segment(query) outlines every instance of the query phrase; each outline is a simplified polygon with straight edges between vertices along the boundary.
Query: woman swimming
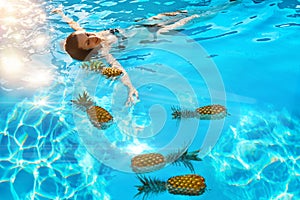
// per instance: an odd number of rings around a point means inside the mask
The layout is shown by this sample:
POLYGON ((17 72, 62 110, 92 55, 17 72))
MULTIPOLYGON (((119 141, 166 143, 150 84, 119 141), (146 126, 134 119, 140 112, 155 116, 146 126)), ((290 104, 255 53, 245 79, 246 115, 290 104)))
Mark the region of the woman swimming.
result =
MULTIPOLYGON (((132 84, 130 79, 124 68, 121 65, 113 56, 110 52, 112 45, 125 38, 123 30, 117 29, 111 29, 98 32, 88 32, 72 19, 66 16, 63 12, 61 8, 57 8, 52 11, 53 13, 57 13, 61 15, 64 20, 76 31, 72 33, 66 39, 64 47, 67 53, 74 59, 81 61, 86 61, 91 59, 96 53, 101 52, 101 56, 106 59, 106 60, 111 66, 122 70, 123 74, 121 78, 122 83, 129 88, 128 99, 126 105, 134 104, 134 95, 138 100, 138 92, 132 84)), ((177 28, 184 25, 192 19, 200 17, 200 15, 196 14, 186 17, 188 11, 174 11, 176 12, 161 13, 146 20, 151 23, 143 24, 139 25, 146 28, 153 33, 154 39, 155 42, 157 38, 157 34, 164 33, 177 28), (178 16, 176 15, 185 15, 179 19, 170 19, 164 21, 166 17, 178 16)), ((201 16, 203 16, 215 14, 222 9, 227 8, 230 3, 226 3, 225 5, 219 6, 215 9, 213 9, 207 13, 202 13, 201 16)))
MULTIPOLYGON (((134 102, 134 95, 138 100, 138 92, 132 84, 130 79, 124 68, 121 65, 112 55, 110 52, 113 43, 117 43, 120 36, 121 35, 125 38, 123 30, 117 29, 113 29, 101 31, 96 33, 88 32, 83 28, 76 22, 64 14, 61 8, 54 9, 52 12, 60 14, 65 21, 76 31, 72 33, 66 39, 64 47, 67 53, 74 59, 81 61, 87 61, 91 59, 94 54, 101 51, 101 56, 113 67, 123 70, 123 75, 121 78, 122 83, 129 88, 128 99, 125 105, 129 105, 134 102)), ((165 32, 183 25, 194 18, 198 17, 198 15, 194 15, 192 16, 186 17, 172 24, 165 25, 162 23, 151 26, 155 27, 159 27, 159 30, 155 30, 155 34, 165 32)), ((178 11, 174 12, 160 14, 148 19, 151 20, 158 20, 165 16, 174 16, 181 13, 184 13, 184 11, 178 11)), ((151 29, 150 25, 144 25, 145 28, 151 29)))

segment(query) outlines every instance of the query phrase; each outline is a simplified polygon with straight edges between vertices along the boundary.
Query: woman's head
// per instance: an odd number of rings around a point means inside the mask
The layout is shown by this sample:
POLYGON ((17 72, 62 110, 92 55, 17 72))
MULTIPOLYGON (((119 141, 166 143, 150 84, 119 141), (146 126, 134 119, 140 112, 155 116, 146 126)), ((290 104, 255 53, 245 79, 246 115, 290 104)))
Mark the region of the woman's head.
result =
POLYGON ((68 36, 66 40, 65 47, 65 49, 72 58, 82 61, 87 60, 89 60, 92 54, 93 49, 99 46, 102 40, 93 33, 88 33, 84 31, 76 31, 68 36))

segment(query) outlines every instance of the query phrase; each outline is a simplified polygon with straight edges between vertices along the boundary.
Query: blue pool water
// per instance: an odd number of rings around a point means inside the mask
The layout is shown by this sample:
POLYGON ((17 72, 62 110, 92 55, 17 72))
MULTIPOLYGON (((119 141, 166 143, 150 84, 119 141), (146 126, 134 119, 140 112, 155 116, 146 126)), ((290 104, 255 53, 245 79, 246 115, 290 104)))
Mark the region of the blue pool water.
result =
MULTIPOLYGON (((70 1, 2 0, 0 4, 0 77, 1 89, 0 108, 0 199, 100 199, 109 200, 132 199, 137 192, 136 185, 140 184, 130 167, 130 159, 139 153, 158 152, 166 155, 188 146, 190 151, 200 149, 201 162, 193 162, 196 173, 204 177, 207 185, 205 193, 198 197, 172 195, 167 192, 151 196, 147 199, 300 199, 300 175, 300 109, 298 105, 300 78, 299 49, 300 43, 298 39, 300 2, 296 1, 243 1, 215 12, 225 1, 218 0, 214 1, 144 1, 106 1, 74 0, 70 1), (57 15, 51 14, 51 9, 60 7, 89 31, 99 31, 110 28, 128 28, 132 32, 138 24, 135 20, 174 10, 188 10, 190 14, 198 14, 202 16, 171 33, 158 35, 158 42, 152 43, 152 35, 145 29, 139 28, 134 38, 128 38, 124 52, 113 48, 113 54, 125 68, 139 92, 140 100, 133 107, 125 107, 126 89, 118 80, 108 80, 97 74, 80 69, 80 63, 70 59, 61 47, 63 40, 73 31, 57 15), (90 123, 86 114, 73 107, 70 101, 86 90, 96 103, 111 112, 114 117, 114 124, 106 130, 95 129, 90 123), (214 103, 225 105, 230 115, 223 120, 207 121, 193 119, 173 120, 171 106, 179 106, 185 109, 192 109, 214 103)), ((173 176, 191 173, 187 167, 168 165, 163 169, 144 175, 165 180, 173 176)))

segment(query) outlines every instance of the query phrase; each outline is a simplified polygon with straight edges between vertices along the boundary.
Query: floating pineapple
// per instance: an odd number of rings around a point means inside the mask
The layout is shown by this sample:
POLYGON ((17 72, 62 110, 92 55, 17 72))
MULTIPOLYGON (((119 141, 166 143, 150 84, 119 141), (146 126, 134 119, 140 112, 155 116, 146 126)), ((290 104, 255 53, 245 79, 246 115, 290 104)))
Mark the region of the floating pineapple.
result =
POLYGON ((71 100, 71 102, 75 104, 79 109, 86 112, 92 124, 96 127, 100 129, 104 129, 108 128, 113 120, 113 118, 110 113, 103 108, 99 106, 94 105, 94 103, 88 95, 88 93, 87 92, 83 92, 82 96, 79 94, 78 98, 75 100, 71 100))
POLYGON ((199 149, 198 151, 188 152, 186 149, 183 155, 181 151, 164 156, 161 154, 157 153, 153 153, 143 154, 136 156, 131 159, 131 167, 134 172, 139 173, 145 173, 154 171, 158 170, 162 168, 168 163, 179 165, 183 164, 184 166, 188 168, 193 172, 194 172, 194 168, 191 162, 192 160, 195 161, 200 161, 202 160, 198 157, 199 149))
POLYGON ((107 67, 106 66, 102 61, 97 61, 96 60, 92 61, 86 62, 81 65, 81 68, 92 71, 100 73, 108 78, 117 77, 124 73, 123 72, 122 70, 117 68, 107 67))
POLYGON ((198 196, 204 193, 206 188, 205 180, 202 176, 195 174, 186 174, 188 175, 175 176, 168 179, 167 182, 163 181, 160 180, 155 178, 153 179, 145 177, 138 177, 138 178, 142 184, 141 186, 135 186, 137 187, 139 191, 134 197, 144 194, 143 199, 147 198, 150 194, 154 194, 161 193, 167 191, 171 194, 177 195, 181 195, 198 196))
POLYGON ((198 108, 197 109, 193 111, 187 110, 182 110, 179 108, 173 107, 171 108, 173 112, 172 113, 173 119, 190 118, 198 118, 202 120, 212 120, 221 119, 227 116, 228 115, 226 107, 225 107, 221 105, 215 104, 213 105, 209 105, 198 108))

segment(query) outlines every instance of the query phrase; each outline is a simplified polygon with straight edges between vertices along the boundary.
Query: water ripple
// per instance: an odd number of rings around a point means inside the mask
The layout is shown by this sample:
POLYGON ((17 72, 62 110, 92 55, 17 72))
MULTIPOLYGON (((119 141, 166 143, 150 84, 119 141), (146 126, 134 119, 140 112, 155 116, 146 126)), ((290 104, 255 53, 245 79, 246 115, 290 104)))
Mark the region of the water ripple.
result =
MULTIPOLYGON (((38 105, 25 99, 23 102, 18 103, 8 116, 5 126, 0 128, 4 130, 0 135, 0 187, 2 191, 6 191, 3 198, 8 199, 68 199, 72 198, 79 199, 85 199, 92 196, 93 198, 102 199, 109 197, 104 191, 103 183, 109 175, 110 171, 99 163, 86 152, 85 148, 80 145, 78 136, 74 130, 73 124, 69 124, 60 116, 68 115, 68 112, 64 113, 62 109, 57 107, 51 108, 51 105, 38 105)), ((61 91, 53 91, 56 95, 61 96, 61 91)))
POLYGON ((211 153, 210 158, 211 163, 219 173, 217 175, 228 192, 226 195, 229 197, 237 196, 232 199, 252 199, 263 198, 270 199, 283 198, 300 197, 298 189, 296 189, 296 185, 299 185, 299 165, 300 155, 299 157, 300 125, 299 120, 290 114, 286 110, 278 111, 267 110, 269 112, 256 111, 251 108, 245 108, 241 115, 239 122, 223 135, 211 153), (240 186, 237 188, 233 189, 232 186, 240 186))

